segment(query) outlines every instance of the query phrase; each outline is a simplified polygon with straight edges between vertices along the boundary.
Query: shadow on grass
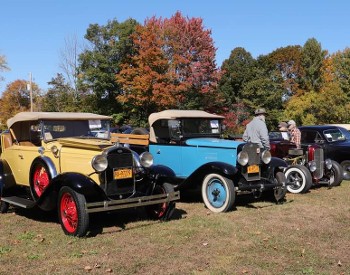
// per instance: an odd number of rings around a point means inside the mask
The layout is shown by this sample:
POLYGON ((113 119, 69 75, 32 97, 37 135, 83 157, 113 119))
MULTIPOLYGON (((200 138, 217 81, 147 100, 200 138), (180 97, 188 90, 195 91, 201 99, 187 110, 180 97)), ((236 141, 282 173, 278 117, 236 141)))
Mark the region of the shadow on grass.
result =
MULTIPOLYGON (((94 237, 99 234, 105 234, 104 229, 113 228, 118 228, 118 230, 114 230, 112 233, 116 231, 129 230, 142 227, 151 226, 158 221, 150 219, 146 211, 143 207, 139 207, 135 208, 125 209, 107 212, 91 213, 89 217, 90 222, 90 226, 89 231, 86 237, 94 237), (137 222, 144 222, 135 226, 127 227, 128 225, 137 222)), ((47 223, 55 223, 60 227, 58 218, 57 211, 49 211, 51 212, 44 211, 37 207, 29 209, 10 207, 8 213, 14 213, 18 215, 38 222, 47 223)), ((182 219, 183 215, 187 212, 178 208, 174 208, 173 212, 169 221, 182 219)))

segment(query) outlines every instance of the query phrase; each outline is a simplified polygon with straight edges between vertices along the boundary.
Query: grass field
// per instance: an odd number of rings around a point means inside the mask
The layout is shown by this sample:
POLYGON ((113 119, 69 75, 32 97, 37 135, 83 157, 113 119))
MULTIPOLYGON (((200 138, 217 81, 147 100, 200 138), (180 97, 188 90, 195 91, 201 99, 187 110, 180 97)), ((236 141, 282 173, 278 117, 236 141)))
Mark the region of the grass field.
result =
POLYGON ((0 274, 192 274, 350 274, 350 182, 346 181, 339 187, 331 189, 325 187, 313 189, 308 193, 303 195, 288 194, 286 203, 279 205, 242 196, 238 198, 236 210, 228 213, 214 214, 208 211, 200 201, 183 201, 177 204, 175 216, 171 221, 163 223, 147 220, 142 208, 109 214, 99 214, 91 217, 92 231, 89 237, 79 239, 65 236, 53 214, 44 213, 38 210, 34 211, 11 209, 9 213, 0 215, 0 274))

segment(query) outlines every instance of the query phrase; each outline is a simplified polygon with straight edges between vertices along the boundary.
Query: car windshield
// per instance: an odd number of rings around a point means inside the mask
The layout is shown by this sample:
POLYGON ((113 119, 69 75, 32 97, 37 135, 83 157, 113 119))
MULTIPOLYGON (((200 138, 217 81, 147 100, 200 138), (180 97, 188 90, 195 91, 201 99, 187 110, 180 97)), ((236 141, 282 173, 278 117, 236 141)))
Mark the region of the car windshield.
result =
POLYGON ((44 140, 47 141, 53 140, 59 138, 73 137, 90 138, 102 138, 109 139, 110 135, 109 134, 109 120, 75 120, 55 121, 49 120, 51 121, 43 121, 44 140))
POLYGON ((342 141, 346 140, 345 132, 344 134, 340 129, 336 128, 338 129, 332 129, 326 130, 323 132, 325 137, 329 143, 330 142, 342 141))
POLYGON ((205 134, 209 135, 216 134, 220 134, 221 130, 220 125, 220 120, 216 119, 196 118, 194 119, 183 119, 182 122, 182 126, 183 134, 186 135, 195 135, 199 134, 201 135, 205 134))

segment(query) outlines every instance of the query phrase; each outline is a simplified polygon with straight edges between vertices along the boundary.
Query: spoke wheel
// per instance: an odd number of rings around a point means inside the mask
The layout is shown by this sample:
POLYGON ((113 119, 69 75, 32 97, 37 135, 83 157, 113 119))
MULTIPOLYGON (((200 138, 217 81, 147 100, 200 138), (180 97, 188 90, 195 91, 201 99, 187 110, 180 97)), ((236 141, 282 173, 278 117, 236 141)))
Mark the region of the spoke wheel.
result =
POLYGON ((213 212, 217 213, 224 212, 231 210, 235 201, 235 194, 233 181, 225 177, 218 174, 213 173, 206 176, 203 181, 202 186, 202 197, 205 204, 207 208, 213 212))
POLYGON ((58 214, 60 223, 63 230, 65 234, 75 236, 81 237, 86 235, 88 229, 89 223, 89 216, 85 209, 85 197, 68 187, 63 187, 60 191, 59 195, 58 206, 58 214))
MULTIPOLYGON (((147 213, 151 219, 155 219, 164 221, 170 219, 172 215, 175 208, 175 202, 166 202, 156 205, 152 205, 146 206, 146 209, 147 213)), ((151 195, 160 194, 165 194, 169 193, 174 192, 174 189, 172 185, 168 183, 164 183, 161 185, 156 185, 151 194, 151 195)))
POLYGON ((31 180, 32 188, 32 192, 34 199, 36 199, 40 198, 44 191, 46 189, 50 182, 51 178, 47 167, 43 162, 39 161, 35 162, 37 163, 34 163, 32 175, 32 182, 31 180))

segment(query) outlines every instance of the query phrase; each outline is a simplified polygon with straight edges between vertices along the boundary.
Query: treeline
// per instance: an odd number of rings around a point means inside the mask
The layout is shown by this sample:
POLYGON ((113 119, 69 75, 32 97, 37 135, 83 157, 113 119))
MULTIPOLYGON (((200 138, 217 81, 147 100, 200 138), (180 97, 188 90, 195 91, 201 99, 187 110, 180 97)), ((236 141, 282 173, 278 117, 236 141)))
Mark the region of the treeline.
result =
MULTIPOLYGON (((276 49, 271 53, 253 58, 251 54, 243 48, 235 48, 219 68, 215 60, 216 49, 209 30, 205 29, 201 18, 187 18, 178 12, 170 18, 149 18, 143 25, 132 19, 121 22, 112 19, 105 25, 91 24, 84 35, 87 45, 80 51, 75 43, 69 44, 63 55, 61 68, 64 70, 51 79, 48 90, 44 93, 34 84, 32 88, 33 92, 34 111, 70 111, 93 112, 112 116, 117 124, 126 123, 145 127, 149 113, 169 109, 200 109, 224 115, 228 131, 232 133, 241 133, 254 110, 259 107, 267 108, 269 114, 267 120, 270 129, 274 128, 280 120, 294 119, 298 125, 332 123, 349 123, 350 69, 350 48, 333 54, 328 53, 315 38, 311 38, 302 45, 294 45, 276 49)), ((30 96, 26 86, 28 81, 18 80, 8 84, 2 94, 0 114, 3 123, 10 117, 19 111, 30 110, 30 96)), ((0 61, 0 68, 7 68, 3 55, 0 61)))

